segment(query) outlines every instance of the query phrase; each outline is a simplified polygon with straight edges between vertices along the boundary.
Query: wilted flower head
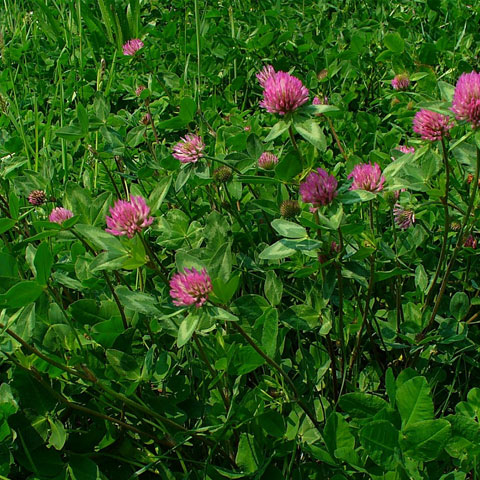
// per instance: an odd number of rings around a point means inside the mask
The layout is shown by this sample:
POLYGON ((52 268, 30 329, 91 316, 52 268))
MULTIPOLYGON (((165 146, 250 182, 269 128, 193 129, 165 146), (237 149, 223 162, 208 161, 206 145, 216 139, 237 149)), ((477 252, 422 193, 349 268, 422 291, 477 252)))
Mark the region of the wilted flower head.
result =
POLYGON ((136 232, 141 232, 143 229, 152 224, 154 218, 150 216, 150 208, 147 206, 144 198, 140 196, 132 196, 130 201, 121 200, 117 200, 113 208, 110 208, 110 216, 106 217, 107 228, 106 232, 119 236, 127 235, 128 238, 133 238, 136 232))
POLYGON ((136 95, 136 96, 140 96, 142 92, 146 89, 146 87, 142 85, 140 85, 140 87, 139 85, 135 91, 136 95))
POLYGON ((202 140, 200 136, 192 134, 188 134, 180 139, 182 140, 176 144, 173 148, 173 157, 177 159, 182 163, 195 163, 203 156, 203 152, 205 145, 202 140))
POLYGON ((407 74, 398 74, 393 78, 391 83, 392 87, 396 90, 405 90, 409 87, 410 83, 410 80, 407 74))
POLYGON ((44 191, 42 190, 34 190, 29 194, 28 199, 28 200, 30 204, 36 206, 40 206, 44 204, 46 200, 46 195, 44 191))
POLYGON ((264 108, 270 113, 277 113, 283 115, 294 111, 308 101, 308 90, 299 79, 285 72, 280 71, 267 79, 264 86, 263 99, 259 105, 264 108))
POLYGON ((415 147, 409 147, 404 145, 400 145, 395 148, 395 149, 405 154, 414 153, 415 153, 415 147))
POLYGON ((455 114, 458 120, 466 120, 471 123, 472 128, 478 128, 480 125, 480 73, 473 71, 470 73, 464 73, 459 78, 456 85, 452 102, 452 110, 455 114))
POLYGON ((382 190, 385 182, 385 178, 382 174, 381 170, 377 162, 373 165, 369 164, 357 164, 347 178, 353 178, 353 182, 349 190, 364 190, 376 193, 382 190))
POLYGON ((266 170, 270 170, 273 169, 278 162, 279 160, 277 156, 269 152, 263 152, 259 158, 258 161, 258 166, 266 170))
POLYGON ((150 113, 146 113, 143 117, 142 116, 141 123, 145 125, 149 125, 151 122, 152 118, 150 113))
POLYGON ((62 207, 57 207, 52 210, 52 211, 49 216, 49 221, 54 223, 61 224, 68 219, 73 217, 73 212, 69 210, 62 207))
POLYGON ((189 306, 194 305, 198 308, 204 304, 208 298, 208 294, 212 291, 212 284, 210 276, 209 276, 204 268, 199 272, 193 267, 190 269, 185 268, 184 273, 176 273, 172 278, 170 282, 170 295, 173 300, 173 304, 177 306, 189 306))
POLYGON ((300 185, 299 190, 302 197, 302 201, 305 203, 310 203, 314 206, 310 210, 315 212, 318 207, 326 205, 332 202, 337 195, 337 181, 333 175, 329 175, 326 171, 319 167, 316 172, 311 172, 308 176, 305 182, 300 185))
POLYGON ((140 39, 132 39, 128 41, 123 45, 123 54, 128 56, 132 56, 145 45, 143 43, 140 39))
POLYGON ((283 201, 280 207, 280 213, 283 217, 287 219, 289 218, 293 218, 300 214, 301 210, 298 201, 294 200, 287 200, 283 201))
POLYGON ((394 220, 398 227, 402 229, 406 229, 410 227, 415 221, 415 215, 413 211, 408 209, 403 208, 400 204, 396 203, 394 207, 393 212, 394 216, 394 220))
POLYGON ((444 137, 448 135, 448 132, 453 126, 449 116, 423 109, 421 109, 415 116, 413 120, 413 130, 420 135, 422 139, 432 141, 440 140, 444 137))
POLYGON ((232 169, 230 167, 226 166, 222 166, 218 168, 213 172, 213 178, 216 182, 225 183, 231 180, 233 175, 232 173, 232 169))
POLYGON ((321 98, 317 96, 315 96, 312 102, 313 105, 328 105, 328 98, 327 96, 323 96, 323 98, 321 98))
POLYGON ((268 79, 276 75, 276 73, 273 66, 271 65, 267 65, 263 67, 263 68, 260 72, 256 74, 256 76, 260 85, 264 88, 268 79))
POLYGON ((464 241, 464 247, 469 247, 473 249, 476 249, 477 245, 477 239, 471 234, 467 236, 464 241))

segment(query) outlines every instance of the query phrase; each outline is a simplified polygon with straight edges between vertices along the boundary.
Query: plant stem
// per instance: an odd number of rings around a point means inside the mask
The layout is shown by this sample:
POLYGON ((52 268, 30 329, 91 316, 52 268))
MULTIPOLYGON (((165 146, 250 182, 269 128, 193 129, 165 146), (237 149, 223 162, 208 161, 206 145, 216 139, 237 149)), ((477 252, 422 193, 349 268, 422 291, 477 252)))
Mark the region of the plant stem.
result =
POLYGON ((112 174, 104 161, 95 149, 90 145, 88 145, 88 149, 93 156, 97 159, 98 159, 105 169, 108 176, 116 193, 118 199, 122 197, 120 192, 116 184, 112 174))
POLYGON ((290 139, 292 144, 294 148, 297 152, 301 162, 302 166, 304 165, 304 159, 302 153, 301 153, 294 137, 294 134, 292 125, 290 125, 288 130, 290 139))
MULTIPOLYGON (((199 351, 200 356, 206 365, 213 379, 217 379, 218 375, 216 371, 212 366, 197 334, 194 331, 193 338, 197 347, 199 351)), ((230 402, 222 388, 219 384, 218 389, 221 396, 225 406, 227 413, 230 407, 230 402)))
POLYGON ((155 268, 155 269, 162 279, 167 286, 169 285, 168 278, 169 273, 168 272, 162 264, 155 253, 151 248, 150 246, 144 237, 143 233, 139 233, 140 238, 143 245, 146 251, 150 257, 154 259, 157 264, 160 268, 161 269, 155 268))
POLYGON ((430 319, 427 325, 417 337, 417 340, 422 340, 426 334, 433 326, 443 295, 445 291, 449 276, 459 251, 463 243, 463 233, 468 222, 472 211, 478 187, 478 182, 480 170, 480 149, 477 145, 476 165, 474 178, 470 197, 466 213, 461 227, 459 231, 456 245, 446 269, 433 309, 430 319))
POLYGON ((330 129, 332 134, 343 157, 346 163, 347 161, 348 163, 348 158, 343 147, 331 120, 328 116, 324 116, 327 120, 330 129))
POLYGON ((295 385, 286 372, 282 368, 281 366, 259 348, 247 332, 236 322, 231 322, 233 326, 245 339, 254 349, 260 356, 282 376, 289 386, 294 394, 295 400, 312 422, 317 429, 321 432, 320 424, 314 414, 301 398, 299 393, 295 385))
POLYGON ((441 200, 444 207, 444 229, 443 240, 440 254, 434 277, 433 279, 423 306, 423 311, 428 305, 432 298, 439 275, 445 258, 448 240, 448 236, 450 224, 448 203, 449 183, 449 166, 446 146, 443 136, 441 141, 444 165, 446 178, 445 183, 445 195, 441 200))

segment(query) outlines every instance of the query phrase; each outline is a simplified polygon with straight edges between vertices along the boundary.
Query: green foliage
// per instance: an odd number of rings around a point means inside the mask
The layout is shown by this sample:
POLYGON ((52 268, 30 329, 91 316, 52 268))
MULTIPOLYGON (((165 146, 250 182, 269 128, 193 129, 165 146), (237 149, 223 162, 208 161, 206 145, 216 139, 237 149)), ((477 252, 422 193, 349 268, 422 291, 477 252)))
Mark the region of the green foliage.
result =
POLYGON ((479 478, 480 436, 479 296, 477 239, 480 212, 475 180, 480 134, 466 122, 457 121, 443 142, 425 142, 412 132, 412 118, 421 107, 450 117, 456 80, 478 66, 480 6, 451 0, 404 1, 291 2, 280 0, 206 2, 119 0, 5 0, 0 21, 0 478, 76 480, 199 479, 465 480, 479 478), (309 102, 287 115, 274 115, 259 106, 262 90, 255 75, 267 64, 298 77, 309 91, 309 102), (131 237, 109 234, 105 218, 117 200, 135 196, 144 197, 154 221, 148 226, 138 221, 131 237), (204 293, 188 288, 197 305, 175 305, 170 294, 172 275, 193 268, 206 271, 212 281, 204 293), (328 204, 303 202, 298 187, 320 167, 337 178, 336 197, 328 204), (349 172, 359 163, 379 164, 386 181, 382 191, 350 190, 349 172), (172 156, 172 148, 188 134, 200 135, 206 145, 196 162, 182 163, 172 156), (75 215, 61 224, 48 221, 54 207, 68 208, 75 215), (262 152, 273 152, 280 160, 270 171, 257 166, 262 152), (123 55, 122 44, 137 37, 145 44, 134 56, 123 55), (406 73, 411 80, 408 89, 399 92, 390 86, 394 75, 406 73), (407 229, 398 220, 398 209, 413 213, 415 220, 407 229), (28 201, 34 190, 46 192, 43 204, 28 201), (290 214, 281 213, 281 204, 298 201, 290 214), (416 152, 403 154, 398 145, 414 146, 416 152), (229 172, 224 178, 213 174, 220 166, 229 172))

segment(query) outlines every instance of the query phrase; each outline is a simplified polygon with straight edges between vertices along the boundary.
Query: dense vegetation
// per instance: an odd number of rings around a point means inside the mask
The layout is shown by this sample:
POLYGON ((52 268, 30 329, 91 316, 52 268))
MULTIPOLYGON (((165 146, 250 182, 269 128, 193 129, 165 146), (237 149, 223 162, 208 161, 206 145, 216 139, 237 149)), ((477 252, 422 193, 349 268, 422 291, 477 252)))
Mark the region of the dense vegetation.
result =
POLYGON ((303 479, 480 479, 479 293, 478 260, 480 137, 480 76, 478 70, 480 5, 452 0, 367 1, 209 0, 3 0, 0 23, 0 478, 17 479, 303 479))

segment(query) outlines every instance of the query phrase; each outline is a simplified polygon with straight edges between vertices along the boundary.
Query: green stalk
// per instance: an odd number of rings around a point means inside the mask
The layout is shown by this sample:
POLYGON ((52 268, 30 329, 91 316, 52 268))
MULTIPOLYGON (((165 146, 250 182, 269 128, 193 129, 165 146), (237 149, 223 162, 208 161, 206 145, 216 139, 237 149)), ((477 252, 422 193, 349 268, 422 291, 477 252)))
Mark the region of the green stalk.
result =
POLYGON ((444 231, 442 245, 440 254, 435 273, 433 279, 423 306, 423 311, 427 307, 431 300, 445 258, 448 240, 448 236, 450 223, 448 203, 449 183, 449 166, 446 146, 443 136, 441 141, 444 165, 446 178, 445 183, 445 195, 441 200, 444 207, 444 231))
POLYGON ((281 366, 259 348, 256 343, 240 325, 236 322, 230 322, 233 326, 245 339, 264 360, 282 376, 291 389, 295 397, 295 400, 312 422, 315 427, 322 433, 322 430, 318 421, 312 410, 305 403, 302 399, 295 385, 286 372, 282 368, 281 366))
POLYGON ((461 227, 459 231, 456 245, 446 269, 433 309, 429 322, 422 332, 418 335, 417 340, 422 340, 428 332, 433 326, 441 301, 443 297, 450 274, 459 251, 463 244, 463 233, 469 221, 478 188, 478 182, 480 170, 480 149, 477 145, 476 165, 474 178, 470 197, 466 213, 461 227))
POLYGON ((195 19, 196 41, 197 65, 197 107, 200 112, 201 108, 201 101, 200 97, 201 87, 201 56, 200 33, 200 26, 198 4, 198 0, 194 0, 194 13, 195 19))

